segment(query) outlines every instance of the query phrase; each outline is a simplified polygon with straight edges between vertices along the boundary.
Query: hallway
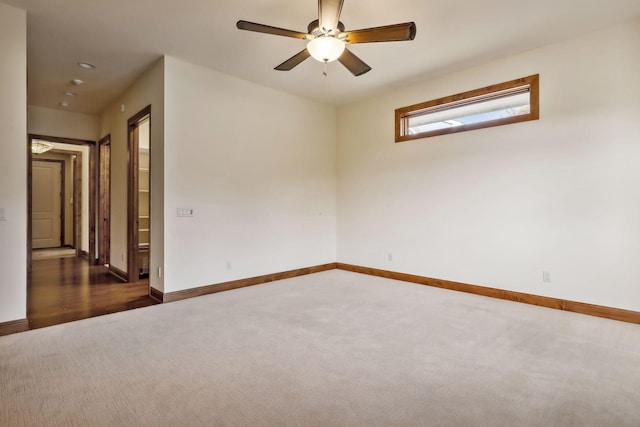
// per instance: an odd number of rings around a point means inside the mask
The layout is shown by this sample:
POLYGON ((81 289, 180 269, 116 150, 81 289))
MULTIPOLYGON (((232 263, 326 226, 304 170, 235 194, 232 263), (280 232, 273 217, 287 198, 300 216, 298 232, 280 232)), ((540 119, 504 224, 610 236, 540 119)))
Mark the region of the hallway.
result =
POLYGON ((148 296, 148 279, 132 283, 123 283, 108 273, 104 266, 90 266, 87 259, 75 257, 53 259, 33 260, 32 271, 28 276, 27 301, 27 313, 30 329, 34 329, 107 314, 153 305, 158 303, 148 296))

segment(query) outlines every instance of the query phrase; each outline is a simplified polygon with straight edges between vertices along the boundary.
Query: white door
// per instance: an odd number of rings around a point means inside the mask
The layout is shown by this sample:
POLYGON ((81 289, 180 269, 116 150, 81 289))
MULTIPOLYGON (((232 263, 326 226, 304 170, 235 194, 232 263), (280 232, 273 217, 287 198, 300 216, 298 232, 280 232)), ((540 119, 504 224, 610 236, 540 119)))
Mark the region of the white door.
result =
POLYGON ((55 247, 61 247, 61 221, 62 215, 61 208, 62 170, 61 163, 57 162, 33 161, 32 166, 32 249, 55 247))

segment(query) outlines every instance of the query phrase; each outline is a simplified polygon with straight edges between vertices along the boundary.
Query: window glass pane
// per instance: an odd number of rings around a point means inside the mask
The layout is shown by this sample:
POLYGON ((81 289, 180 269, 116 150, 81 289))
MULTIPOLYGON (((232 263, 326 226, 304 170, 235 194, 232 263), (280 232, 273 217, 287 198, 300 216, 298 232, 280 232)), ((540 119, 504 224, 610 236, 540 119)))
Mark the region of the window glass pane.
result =
POLYGON ((416 113, 408 118, 408 133, 409 135, 452 127, 489 121, 521 115, 525 115, 530 113, 530 93, 528 92, 515 94, 487 100, 480 100, 460 106, 447 109, 443 111, 430 112, 428 109, 426 112, 416 113))

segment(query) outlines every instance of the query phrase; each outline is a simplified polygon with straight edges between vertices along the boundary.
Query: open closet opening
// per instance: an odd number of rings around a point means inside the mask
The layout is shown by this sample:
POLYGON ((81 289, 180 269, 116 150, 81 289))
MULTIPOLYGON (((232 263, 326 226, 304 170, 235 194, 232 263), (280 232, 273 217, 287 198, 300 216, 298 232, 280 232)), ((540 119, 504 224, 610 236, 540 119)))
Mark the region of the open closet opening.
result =
POLYGON ((129 154, 128 223, 128 282, 149 278, 151 209, 150 210, 151 192, 150 174, 151 162, 150 127, 151 119, 151 108, 148 106, 128 120, 129 154))

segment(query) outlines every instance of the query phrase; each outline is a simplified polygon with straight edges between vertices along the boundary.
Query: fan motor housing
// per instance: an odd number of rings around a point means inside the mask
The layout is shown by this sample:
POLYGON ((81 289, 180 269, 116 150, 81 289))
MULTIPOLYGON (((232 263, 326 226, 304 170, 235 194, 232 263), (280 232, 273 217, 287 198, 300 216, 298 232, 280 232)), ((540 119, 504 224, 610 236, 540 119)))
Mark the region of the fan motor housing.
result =
MULTIPOLYGON (((313 20, 308 26, 308 34, 310 34, 317 37, 318 36, 324 34, 322 30, 320 29, 319 24, 319 20, 313 20)), ((338 29, 337 27, 338 32, 343 32, 345 31, 345 27, 343 23, 342 22, 338 22, 338 29)))

